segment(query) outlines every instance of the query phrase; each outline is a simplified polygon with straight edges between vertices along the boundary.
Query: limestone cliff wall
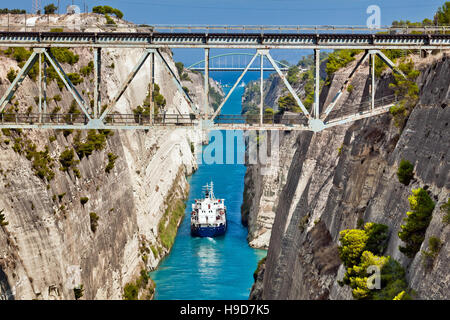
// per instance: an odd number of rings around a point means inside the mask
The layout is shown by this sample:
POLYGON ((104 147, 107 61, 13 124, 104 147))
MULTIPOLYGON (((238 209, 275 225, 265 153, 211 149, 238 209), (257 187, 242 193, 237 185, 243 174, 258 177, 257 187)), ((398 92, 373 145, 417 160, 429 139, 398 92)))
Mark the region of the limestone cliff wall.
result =
MULTIPOLYGON (((421 76, 417 79, 420 89, 420 101, 410 116, 402 133, 393 124, 390 114, 363 120, 314 134, 308 132, 296 133, 295 153, 290 162, 286 181, 276 201, 275 217, 266 262, 260 269, 264 271, 263 277, 259 276, 251 295, 252 299, 352 299, 350 289, 337 285, 337 280, 341 280, 345 271, 340 261, 337 250, 339 231, 349 228, 356 228, 359 219, 389 225, 390 238, 386 253, 396 259, 405 267, 410 287, 416 291, 418 299, 448 299, 449 285, 448 277, 449 249, 448 243, 449 227, 443 224, 441 206, 449 198, 450 180, 449 133, 450 112, 448 105, 450 100, 449 89, 450 61, 447 53, 442 53, 428 58, 424 61, 416 60, 416 66, 421 69, 421 76), (427 187, 436 203, 431 223, 427 230, 426 237, 421 249, 426 249, 428 238, 432 236, 440 237, 443 245, 430 271, 424 269, 419 252, 413 260, 404 257, 398 250, 399 240, 397 233, 409 208, 408 198, 412 188, 427 187), (396 173, 400 159, 407 159, 414 164, 415 178, 407 187, 398 182, 396 173)), ((367 65, 352 80, 354 91, 345 93, 338 108, 359 101, 368 95, 367 65)), ((326 103, 332 98, 352 65, 342 70, 321 93, 321 104, 326 103)), ((388 84, 392 79, 391 72, 385 72, 377 82, 377 98, 391 94, 388 84)))
MULTIPOLYGON (((125 284, 136 280, 142 270, 153 270, 170 249, 163 246, 158 226, 168 207, 168 200, 185 199, 189 186, 186 179, 197 167, 195 156, 191 149, 202 142, 201 133, 185 129, 151 130, 145 131, 116 131, 108 137, 104 148, 80 159, 75 152, 76 167, 81 174, 78 178, 72 170, 60 171, 59 157, 66 148, 73 149, 76 132, 65 136, 62 131, 46 130, 24 130, 20 132, 4 132, 0 137, 0 180, 0 205, 8 225, 0 227, 0 295, 2 299, 73 299, 74 270, 81 269, 81 277, 75 284, 84 286, 83 299, 121 299, 125 284), (24 150, 12 150, 17 138, 35 143, 38 151, 48 148, 53 164, 54 178, 50 181, 38 177, 33 169, 33 162, 27 159, 24 150), (109 152, 117 156, 113 169, 106 173, 109 152), (94 233, 91 228, 91 211, 98 216, 98 227, 94 233), (82 205, 81 197, 88 197, 88 201, 82 205)), ((102 105, 108 103, 141 55, 141 50, 103 49, 102 105)), ((130 113, 133 108, 143 104, 148 92, 149 66, 147 61, 113 111, 130 113)), ((174 86, 168 74, 156 58, 155 80, 167 102, 167 112, 189 113, 187 103, 174 86)), ((34 97, 38 96, 38 87, 32 79, 27 78, 18 90, 12 103, 21 112, 31 106, 36 112, 37 108, 34 97)), ((55 81, 48 84, 49 111, 59 106, 62 112, 67 111, 73 97, 64 89, 60 91, 55 81), (62 96, 60 101, 52 99, 56 94, 62 96)), ((3 53, 0 57, 0 91, 4 92, 9 84, 6 74, 11 68, 18 70, 17 61, 3 53)), ((62 64, 66 72, 78 72, 94 58, 89 49, 72 49, 80 58, 75 65, 62 64)), ((87 102, 93 98, 92 74, 76 87, 87 102)), ((102 15, 82 15, 86 22, 104 23, 102 15)), ((70 24, 75 16, 55 16, 55 23, 70 24)), ((176 70, 170 51, 163 51, 167 61, 176 70)), ((26 16, 37 24, 46 22, 43 18, 26 16)), ((194 78, 191 87, 204 86, 194 78)), ((116 20, 118 24, 133 27, 128 23, 116 20)), ((6 18, 0 15, 0 22, 6 18)))

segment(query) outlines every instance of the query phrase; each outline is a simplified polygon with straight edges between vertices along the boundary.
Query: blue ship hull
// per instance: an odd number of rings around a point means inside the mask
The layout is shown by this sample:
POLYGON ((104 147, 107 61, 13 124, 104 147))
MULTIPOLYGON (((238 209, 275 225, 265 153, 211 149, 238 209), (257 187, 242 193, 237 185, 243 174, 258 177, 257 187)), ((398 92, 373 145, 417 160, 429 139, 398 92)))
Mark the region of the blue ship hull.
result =
POLYGON ((191 234, 192 236, 203 237, 215 237, 220 236, 225 234, 227 226, 225 226, 227 224, 215 227, 199 227, 191 226, 191 234))

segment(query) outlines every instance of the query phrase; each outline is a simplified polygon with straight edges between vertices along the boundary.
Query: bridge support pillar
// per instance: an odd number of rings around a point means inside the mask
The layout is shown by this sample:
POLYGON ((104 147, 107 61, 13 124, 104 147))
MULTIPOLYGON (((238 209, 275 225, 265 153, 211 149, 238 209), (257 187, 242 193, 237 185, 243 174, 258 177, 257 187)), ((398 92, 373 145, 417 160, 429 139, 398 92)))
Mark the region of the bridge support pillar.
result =
POLYGON ((263 124, 264 102, 264 80, 263 76, 264 68, 264 54, 260 52, 260 126, 264 125, 263 124))
POLYGON ((314 50, 315 68, 315 81, 314 102, 314 117, 315 119, 319 119, 320 114, 319 107, 320 85, 320 52, 319 48, 314 50))
POLYGON ((370 92, 371 96, 370 98, 371 104, 371 109, 372 111, 375 107, 375 57, 376 53, 371 50, 369 51, 370 57, 369 63, 370 67, 369 71, 370 73, 370 81, 371 79, 370 88, 370 92))
POLYGON ((39 117, 39 122, 42 122, 42 57, 43 59, 42 54, 40 51, 38 54, 39 64, 38 77, 39 95, 38 109, 39 117))
MULTIPOLYGON (((45 58, 45 56, 43 56, 43 84, 42 82, 43 90, 43 113, 44 117, 43 121, 45 122, 45 118, 47 113, 47 62, 45 58)), ((42 121, 42 119, 39 120, 42 121)))
POLYGON ((203 112, 204 112, 205 119, 208 119, 209 98, 209 62, 210 50, 209 48, 205 48, 204 55, 205 55, 204 76, 204 89, 205 95, 204 104, 204 108, 203 112))
POLYGON ((100 112, 100 104, 101 104, 100 100, 101 96, 100 92, 101 74, 101 48, 98 48, 94 49, 94 102, 93 109, 94 118, 97 118, 100 112))
POLYGON ((149 89, 149 93, 150 119, 150 126, 154 125, 153 124, 153 118, 155 106, 154 103, 154 97, 153 93, 154 91, 155 65, 155 61, 154 56, 155 58, 154 52, 150 52, 150 74, 149 89))

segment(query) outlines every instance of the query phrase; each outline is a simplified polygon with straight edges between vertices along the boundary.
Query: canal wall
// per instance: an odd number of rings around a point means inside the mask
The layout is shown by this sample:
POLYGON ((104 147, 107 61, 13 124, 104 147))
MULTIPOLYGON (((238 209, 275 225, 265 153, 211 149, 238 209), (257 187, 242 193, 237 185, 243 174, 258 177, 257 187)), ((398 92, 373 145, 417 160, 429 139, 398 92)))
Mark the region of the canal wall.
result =
MULTIPOLYGON (((403 130, 399 131, 389 113, 380 116, 333 128, 314 134, 307 132, 292 133, 282 138, 281 147, 287 144, 294 150, 293 156, 281 157, 278 181, 288 171, 281 189, 276 182, 264 188, 277 190, 277 195, 269 198, 257 188, 271 179, 259 174, 260 168, 248 167, 246 177, 246 191, 244 195, 248 205, 249 232, 265 229, 271 233, 267 258, 258 266, 250 299, 352 299, 351 288, 337 284, 343 278, 345 271, 338 254, 339 231, 356 228, 363 222, 375 222, 389 226, 389 239, 384 255, 396 259, 405 268, 408 285, 414 290, 418 299, 449 299, 449 285, 448 277, 449 249, 448 241, 449 227, 443 220, 445 212, 441 207, 448 200, 450 187, 449 170, 449 133, 450 111, 448 107, 450 99, 450 59, 448 53, 443 52, 423 60, 413 57, 416 68, 422 72, 416 81, 420 90, 419 101, 409 117, 403 130), (433 236, 439 238, 442 245, 430 268, 426 268, 423 262, 423 254, 419 251, 413 259, 406 258, 398 249, 402 243, 397 234, 410 207, 408 200, 411 190, 420 187, 427 189, 436 205, 421 250, 428 250, 428 239, 433 236), (396 173, 401 159, 408 159, 414 166, 414 178, 407 187, 399 182, 396 173), (266 215, 263 208, 272 208, 274 215, 273 223, 270 229, 267 219, 260 223, 266 215)), ((368 92, 368 65, 359 70, 352 82, 353 90, 345 93, 336 108, 364 100, 368 92)), ((328 103, 338 90, 355 62, 338 71, 321 93, 321 105, 328 103)), ((393 93, 387 85, 393 80, 391 71, 385 71, 377 81, 376 98, 393 93)))
MULTIPOLYGON (((125 293, 128 298, 151 298, 154 290, 151 280, 145 278, 146 272, 155 268, 170 249, 165 240, 167 225, 176 210, 171 204, 180 202, 185 198, 189 185, 186 178, 197 169, 195 150, 203 143, 201 133, 185 129, 157 130, 101 131, 82 132, 66 130, 2 130, 0 138, 0 209, 3 215, 0 231, 0 298, 8 299, 122 299, 125 293)), ((122 49, 104 49, 102 53, 102 105, 108 104, 141 55, 141 50, 122 49)), ((88 68, 94 54, 88 49, 79 48, 61 52, 63 69, 80 80, 76 88, 88 103, 93 97, 93 72, 88 68)), ((155 59, 155 83, 159 85, 167 113, 189 113, 188 106, 159 61, 155 59)), ((122 113, 131 113, 138 105, 142 106, 148 94, 149 66, 147 62, 117 104, 116 110, 122 113)), ((27 77, 6 109, 17 111, 37 110, 38 90, 35 79, 27 77)), ((0 91, 4 92, 9 85, 8 72, 19 70, 25 51, 10 51, 1 47, 0 58, 0 91)), ((47 86, 49 112, 63 113, 68 111, 73 99, 66 89, 60 89, 56 80, 50 80, 47 86)), ((105 16, 96 14, 82 14, 86 24, 106 24, 105 16)), ((55 23, 62 25, 73 23, 74 15, 54 15, 55 23)), ((162 54, 179 77, 170 50, 163 50, 162 54)), ((203 88, 203 82, 193 77, 189 84, 192 89, 203 88)), ((43 17, 26 15, 37 24, 48 22, 43 17)), ((133 29, 133 24, 113 18, 119 24, 133 29)), ((202 97, 192 96, 197 105, 204 103, 202 97)), ((21 15, 11 15, 11 19, 24 19, 21 15)), ((7 19, 0 15, 0 21, 7 19)))

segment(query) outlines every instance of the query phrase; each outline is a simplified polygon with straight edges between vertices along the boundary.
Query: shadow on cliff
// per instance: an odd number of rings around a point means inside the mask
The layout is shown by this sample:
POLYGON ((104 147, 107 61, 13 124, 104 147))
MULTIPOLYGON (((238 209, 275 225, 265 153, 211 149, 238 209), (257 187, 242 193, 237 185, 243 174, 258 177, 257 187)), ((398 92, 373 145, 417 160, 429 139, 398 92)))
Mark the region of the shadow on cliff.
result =
POLYGON ((14 295, 11 289, 10 283, 9 283, 7 275, 3 272, 2 268, 0 266, 0 300, 14 300, 14 295))

